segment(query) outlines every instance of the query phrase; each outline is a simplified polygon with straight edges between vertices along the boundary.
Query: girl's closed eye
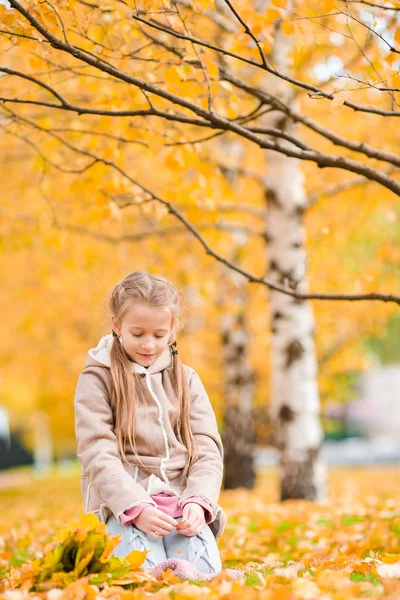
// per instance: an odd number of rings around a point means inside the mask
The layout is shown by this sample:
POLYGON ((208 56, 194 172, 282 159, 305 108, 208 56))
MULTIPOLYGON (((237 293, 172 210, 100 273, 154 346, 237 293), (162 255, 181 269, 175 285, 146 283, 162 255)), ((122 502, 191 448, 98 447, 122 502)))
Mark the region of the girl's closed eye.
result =
MULTIPOLYGON (((162 338, 165 337, 166 334, 161 334, 163 335, 155 335, 154 337, 158 338, 162 338)), ((135 337, 140 337, 144 334, 133 334, 133 333, 131 334, 135 337)))

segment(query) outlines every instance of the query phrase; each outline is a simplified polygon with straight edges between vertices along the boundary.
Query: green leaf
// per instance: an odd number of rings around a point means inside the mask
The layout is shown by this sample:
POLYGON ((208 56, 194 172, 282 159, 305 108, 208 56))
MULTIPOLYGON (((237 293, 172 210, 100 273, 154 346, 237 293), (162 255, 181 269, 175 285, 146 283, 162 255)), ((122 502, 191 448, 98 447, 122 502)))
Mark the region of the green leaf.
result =
POLYGON ((23 550, 18 550, 10 560, 10 564, 11 566, 15 566, 17 567, 30 561, 32 557, 28 552, 27 552, 23 550))
POLYGON ((374 585, 380 585, 382 584, 381 580, 376 577, 372 572, 370 573, 362 573, 352 572, 350 576, 350 580, 354 582, 367 581, 373 584, 374 585))
POLYGON ((366 517, 361 517, 354 515, 355 516, 349 515, 345 515, 343 518, 342 522, 342 526, 346 526, 351 525, 355 523, 359 523, 365 521, 366 519, 366 517))
POLYGON ((278 532, 282 532, 293 529, 296 527, 296 524, 288 522, 283 522, 275 527, 275 531, 278 532))
POLYGON ((324 518, 320 518, 322 519, 317 520, 317 524, 319 525, 331 527, 334 527, 335 525, 331 520, 324 518))

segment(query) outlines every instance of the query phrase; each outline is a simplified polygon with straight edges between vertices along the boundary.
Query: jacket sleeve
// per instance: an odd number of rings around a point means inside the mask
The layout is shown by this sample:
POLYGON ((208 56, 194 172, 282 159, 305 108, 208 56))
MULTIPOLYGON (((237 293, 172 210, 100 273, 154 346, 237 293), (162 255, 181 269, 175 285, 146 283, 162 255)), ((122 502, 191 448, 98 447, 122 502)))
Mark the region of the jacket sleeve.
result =
POLYGON ((78 380, 74 401, 75 419, 75 430, 77 441, 77 455, 82 467, 83 472, 98 492, 104 502, 118 519, 124 511, 142 502, 147 502, 155 506, 154 501, 144 488, 126 471, 122 463, 118 449, 114 426, 113 412, 110 404, 108 391, 100 375, 96 372, 96 368, 88 368, 81 373, 78 380))
POLYGON ((213 521, 214 508, 207 502, 204 499, 197 496, 187 498, 182 501, 182 509, 186 504, 193 503, 200 505, 203 508, 205 517, 205 523, 208 524, 213 521))
POLYGON ((197 373, 193 369, 189 375, 189 385, 191 400, 190 421, 191 427, 197 446, 197 458, 189 470, 187 484, 179 502, 180 506, 188 497, 197 496, 205 500, 213 509, 215 517, 223 476, 223 448, 221 439, 218 429, 215 415, 206 391, 197 373))

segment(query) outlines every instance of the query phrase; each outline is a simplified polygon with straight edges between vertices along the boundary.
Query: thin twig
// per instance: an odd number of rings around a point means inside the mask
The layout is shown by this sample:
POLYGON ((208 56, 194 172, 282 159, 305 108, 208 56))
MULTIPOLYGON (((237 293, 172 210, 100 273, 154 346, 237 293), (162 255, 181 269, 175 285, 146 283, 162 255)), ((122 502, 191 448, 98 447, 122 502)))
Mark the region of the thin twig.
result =
MULTIPOLYGON (((99 162, 115 170, 130 182, 136 186, 146 195, 148 200, 153 200, 165 206, 170 214, 174 215, 200 243, 204 249, 206 253, 231 269, 242 275, 250 283, 259 283, 271 289, 289 296, 302 300, 314 299, 325 300, 359 301, 372 300, 377 300, 385 302, 393 302, 400 305, 400 296, 389 294, 372 293, 360 294, 335 294, 301 293, 294 290, 286 285, 281 286, 265 277, 257 277, 243 269, 231 261, 223 257, 212 249, 201 234, 197 230, 177 209, 173 204, 163 199, 155 193, 135 179, 130 176, 127 172, 114 162, 95 155, 89 151, 83 150, 74 146, 56 134, 24 118, 18 116, 18 119, 28 124, 35 129, 46 132, 71 150, 83 155, 92 159, 93 163, 99 162)), ((126 201, 125 206, 132 206, 134 203, 126 201)))

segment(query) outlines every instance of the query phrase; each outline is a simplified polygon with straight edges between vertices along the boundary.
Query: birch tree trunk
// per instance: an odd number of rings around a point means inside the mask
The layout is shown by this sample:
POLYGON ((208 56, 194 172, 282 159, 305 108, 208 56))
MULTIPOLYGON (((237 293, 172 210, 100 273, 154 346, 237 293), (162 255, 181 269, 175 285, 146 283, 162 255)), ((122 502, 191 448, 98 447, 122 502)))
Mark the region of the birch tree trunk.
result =
MULTIPOLYGON (((322 501, 326 496, 326 470, 321 458, 323 433, 320 421, 320 406, 317 379, 317 363, 313 336, 315 329, 313 311, 310 302, 298 300, 270 289, 271 333, 271 415, 276 434, 276 442, 280 452, 280 469, 281 499, 298 498, 322 501)), ((303 175, 299 161, 273 151, 265 151, 268 173, 265 179, 265 191, 267 207, 265 223, 265 232, 268 243, 268 278, 281 285, 285 285, 302 292, 308 292, 306 238, 302 216, 307 206, 303 175)), ((276 35, 272 62, 279 71, 288 73, 290 69, 289 53, 293 40, 279 31, 276 35)), ((287 102, 294 102, 286 83, 272 76, 266 80, 264 87, 287 102)), ((275 111, 262 117, 262 125, 277 128, 293 134, 295 127, 275 111)))
MULTIPOLYGON (((326 496, 326 470, 321 458, 321 449, 323 433, 320 421, 320 406, 317 379, 317 364, 314 342, 314 318, 311 304, 270 290, 271 336, 271 417, 274 428, 276 444, 280 451, 280 499, 299 498, 322 501, 326 496)), ((268 258, 267 277, 272 280, 304 292, 308 290, 307 271, 307 260, 303 216, 307 203, 302 172, 299 161, 271 151, 264 151, 269 172, 265 177, 265 195, 267 206, 265 225, 268 258)), ((290 73, 290 53, 293 48, 293 37, 284 35, 277 24, 271 61, 274 67, 281 72, 290 73)), ((263 83, 264 90, 293 104, 292 92, 287 83, 271 75, 267 75, 263 83)), ((272 110, 259 119, 263 126, 293 132, 294 126, 278 111, 272 110)), ((254 0, 254 9, 263 14, 270 4, 268 0, 254 0)), ((215 7, 227 17, 233 18, 224 0, 217 0, 215 7)), ((289 11, 294 5, 290 0, 286 6, 289 11)))
MULTIPOLYGON (((244 278, 234 271, 224 271, 220 284, 221 304, 228 307, 220 322, 222 339, 224 383, 224 428, 222 434, 224 449, 224 489, 234 489, 240 487, 253 489, 255 480, 254 459, 255 431, 253 419, 253 406, 254 374, 248 359, 248 350, 250 342, 250 337, 246 321, 247 291, 247 283, 244 278)), ((232 259, 240 261, 237 250, 232 259)))

